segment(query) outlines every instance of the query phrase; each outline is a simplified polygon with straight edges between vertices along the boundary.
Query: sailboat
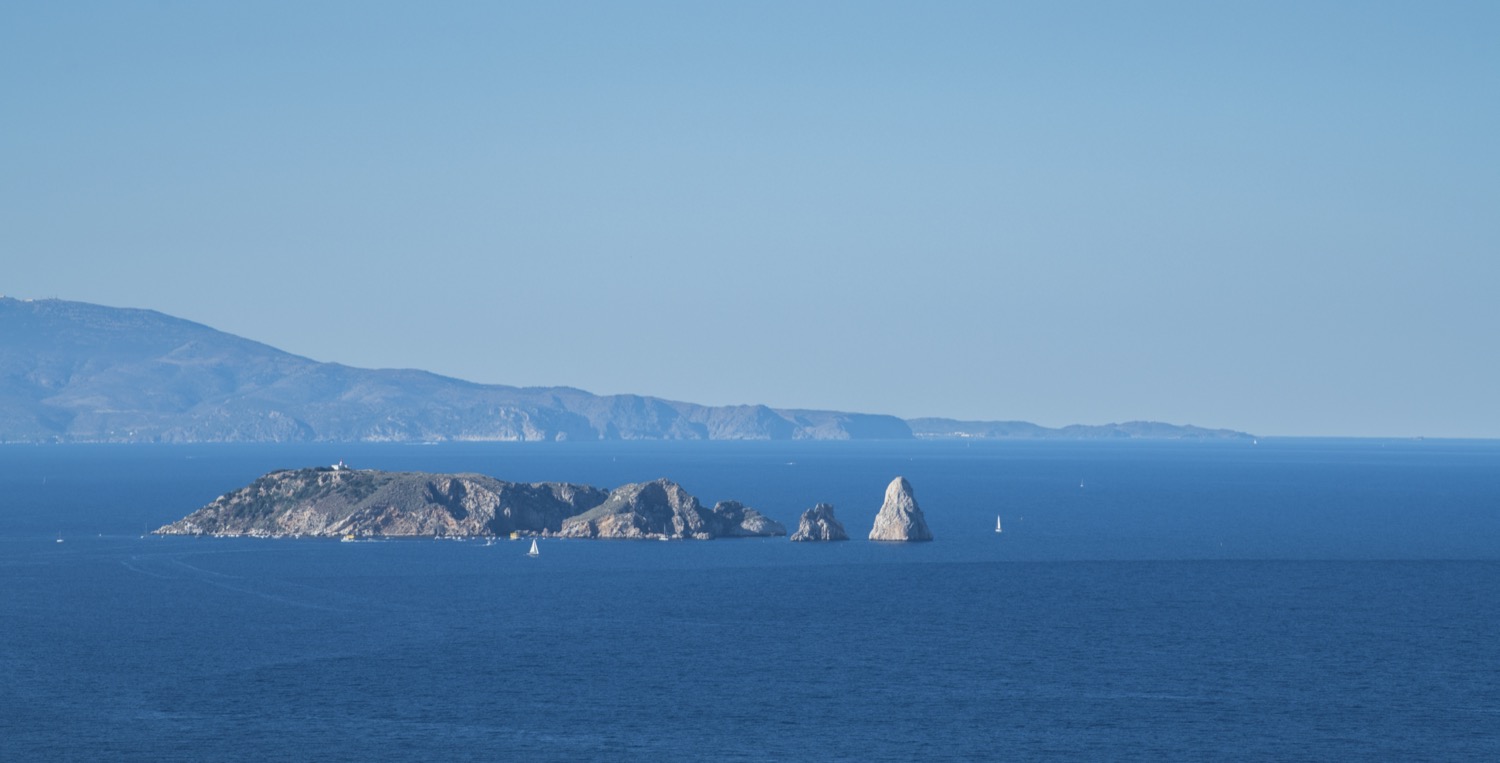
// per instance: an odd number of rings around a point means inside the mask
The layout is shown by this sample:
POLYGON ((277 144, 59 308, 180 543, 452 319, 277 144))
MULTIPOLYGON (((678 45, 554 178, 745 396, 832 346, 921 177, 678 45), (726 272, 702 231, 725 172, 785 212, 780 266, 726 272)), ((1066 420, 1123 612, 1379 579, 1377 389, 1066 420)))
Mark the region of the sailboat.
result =
POLYGON ((1001 518, 998 514, 996 520, 995 533, 1001 533, 1002 531, 1001 518))
POLYGON ((539 556, 539 551, 537 543, 537 539, 533 538, 532 543, 530 549, 527 554, 530 557, 535 557, 539 556))
POLYGON ((64 542, 63 534, 60 531, 55 542, 60 544, 64 542))

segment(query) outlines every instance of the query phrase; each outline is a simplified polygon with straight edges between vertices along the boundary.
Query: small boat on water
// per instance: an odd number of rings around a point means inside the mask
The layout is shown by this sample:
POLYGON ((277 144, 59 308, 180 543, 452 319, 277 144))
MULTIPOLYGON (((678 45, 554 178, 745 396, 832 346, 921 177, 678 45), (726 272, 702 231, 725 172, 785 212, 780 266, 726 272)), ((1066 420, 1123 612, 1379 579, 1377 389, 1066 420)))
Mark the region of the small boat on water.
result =
POLYGON ((995 533, 1002 533, 1002 527, 1001 518, 998 514, 996 520, 995 533))
POLYGON ((537 540, 533 537, 530 549, 526 555, 530 557, 535 557, 539 556, 539 551, 537 543, 537 540))
POLYGON ((60 532, 55 542, 60 544, 64 542, 64 539, 62 533, 60 532))

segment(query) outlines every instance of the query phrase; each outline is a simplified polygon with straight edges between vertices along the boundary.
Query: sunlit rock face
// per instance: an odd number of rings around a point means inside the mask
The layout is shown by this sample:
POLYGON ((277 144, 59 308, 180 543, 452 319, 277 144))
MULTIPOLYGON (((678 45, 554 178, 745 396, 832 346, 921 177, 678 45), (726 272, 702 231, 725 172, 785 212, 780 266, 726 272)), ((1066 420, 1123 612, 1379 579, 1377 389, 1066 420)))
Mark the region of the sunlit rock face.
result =
POLYGON ((910 483, 903 477, 897 477, 887 487, 883 504, 875 520, 868 539, 875 541, 931 541, 933 537, 925 521, 924 515, 917 503, 910 483))
POLYGON ((245 487, 231 491, 183 519, 159 529, 160 534, 274 537, 283 536, 340 537, 504 536, 510 533, 543 534, 559 531, 565 519, 604 503, 610 492, 595 487, 562 483, 513 483, 478 474, 429 474, 350 469, 340 466, 273 471, 245 487))
POLYGON ((558 534, 564 537, 632 539, 709 539, 721 537, 757 537, 786 535, 786 530, 782 525, 735 501, 720 502, 709 510, 678 484, 664 479, 649 482, 630 484, 615 489, 601 505, 564 521, 558 534))
POLYGON ((790 537, 790 541, 803 541, 812 542, 849 540, 849 536, 841 522, 834 515, 834 507, 826 503, 820 503, 802 514, 797 531, 790 537))

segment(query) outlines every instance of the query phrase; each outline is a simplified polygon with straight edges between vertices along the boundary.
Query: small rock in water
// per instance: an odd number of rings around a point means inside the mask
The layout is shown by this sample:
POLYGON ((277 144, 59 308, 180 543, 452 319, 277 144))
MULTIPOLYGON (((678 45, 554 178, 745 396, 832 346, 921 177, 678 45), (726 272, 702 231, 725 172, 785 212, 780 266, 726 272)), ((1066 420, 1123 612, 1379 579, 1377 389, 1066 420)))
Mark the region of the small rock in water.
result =
POLYGON ((897 477, 887 487, 883 504, 874 522, 868 539, 876 541, 931 541, 933 537, 925 521, 924 514, 916 502, 911 485, 904 477, 897 477))
POLYGON ((833 505, 825 503, 819 503, 802 514, 797 531, 790 537, 790 541, 840 541, 849 540, 849 536, 841 522, 835 518, 833 505))

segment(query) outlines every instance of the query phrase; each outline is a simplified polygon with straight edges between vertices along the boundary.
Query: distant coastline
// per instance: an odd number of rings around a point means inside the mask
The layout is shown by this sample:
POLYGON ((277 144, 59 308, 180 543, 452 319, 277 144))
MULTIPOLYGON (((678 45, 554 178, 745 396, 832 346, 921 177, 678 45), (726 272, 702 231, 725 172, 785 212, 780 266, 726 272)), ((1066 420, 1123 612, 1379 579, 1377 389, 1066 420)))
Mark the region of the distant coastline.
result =
POLYGON ((1210 429, 1188 425, 1177 425, 1147 421, 1136 421, 1098 425, 1071 425, 1058 428, 1050 428, 1023 421, 966 421, 943 418, 919 418, 905 420, 917 439, 1172 439, 1181 440, 1254 440, 1255 435, 1228 429, 1210 429))
POLYGON ((459 442, 595 440, 894 440, 931 439, 1251 439, 1243 432, 1150 422, 1048 428, 1020 421, 988 422, 801 409, 778 409, 763 405, 707 406, 640 395, 596 395, 571 387, 518 387, 478 384, 418 370, 366 369, 319 362, 159 312, 53 299, 29 300, 0 297, 0 443, 124 443, 459 442))

